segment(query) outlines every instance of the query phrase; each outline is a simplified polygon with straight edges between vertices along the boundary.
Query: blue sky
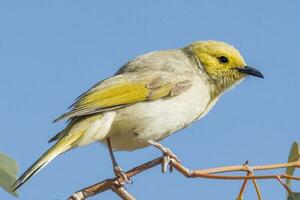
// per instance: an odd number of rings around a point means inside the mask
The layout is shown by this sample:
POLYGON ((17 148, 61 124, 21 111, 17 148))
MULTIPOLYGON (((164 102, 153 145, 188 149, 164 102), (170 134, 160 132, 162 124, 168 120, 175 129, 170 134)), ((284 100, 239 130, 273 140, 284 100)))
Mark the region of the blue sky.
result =
MULTIPOLYGON (((285 1, 208 1, 137 1, 88 1, 54 0, 26 1, 0 0, 0 112, 1 130, 0 151, 9 154, 18 161, 22 172, 29 166, 49 147, 47 140, 64 127, 63 123, 52 124, 52 120, 67 109, 76 97, 98 81, 112 75, 120 66, 136 56, 154 50, 183 47, 193 41, 210 39, 226 41, 239 49, 248 64, 261 70, 265 76, 264 80, 249 78, 233 90, 224 95, 207 117, 188 128, 166 139, 162 143, 171 148, 189 168, 203 168, 241 164, 248 160, 252 165, 281 162, 285 162, 292 142, 299 139, 300 101, 299 85, 300 63, 299 57, 300 45, 300 2, 296 0, 285 1)), ((38 199, 61 200, 65 199, 76 190, 109 177, 113 175, 108 153, 104 145, 95 144, 71 151, 56 159, 20 189, 20 200, 33 200, 38 199)), ((158 167, 132 179, 135 183, 126 188, 139 199, 200 199, 235 199, 242 183, 237 181, 222 181, 198 179, 189 180, 177 173, 162 175, 158 167)), ((156 149, 150 147, 133 152, 119 152, 115 155, 124 170, 161 155, 156 149)), ((281 200, 285 197, 284 191, 276 181, 259 181, 264 199, 281 200)), ((245 199, 256 199, 255 192, 250 183, 245 194, 245 199)), ((107 192, 92 199, 117 199, 113 193, 107 192)), ((0 199, 15 199, 0 189, 0 199)))

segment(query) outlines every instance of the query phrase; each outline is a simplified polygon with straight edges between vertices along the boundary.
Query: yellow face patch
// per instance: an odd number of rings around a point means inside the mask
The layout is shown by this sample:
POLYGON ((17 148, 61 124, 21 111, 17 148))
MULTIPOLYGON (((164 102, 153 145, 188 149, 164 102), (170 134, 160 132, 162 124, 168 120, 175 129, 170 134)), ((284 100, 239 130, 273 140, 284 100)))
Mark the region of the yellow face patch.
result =
POLYGON ((222 42, 216 41, 205 41, 203 42, 196 42, 191 45, 194 53, 198 58, 203 66, 207 74, 211 76, 217 78, 223 76, 239 75, 233 68, 247 66, 244 60, 238 51, 232 46, 222 42))

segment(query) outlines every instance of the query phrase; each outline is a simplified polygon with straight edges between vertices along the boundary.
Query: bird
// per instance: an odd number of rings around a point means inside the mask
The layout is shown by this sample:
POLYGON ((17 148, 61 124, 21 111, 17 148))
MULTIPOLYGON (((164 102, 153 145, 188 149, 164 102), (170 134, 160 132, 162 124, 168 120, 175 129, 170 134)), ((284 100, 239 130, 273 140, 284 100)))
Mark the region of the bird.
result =
POLYGON ((129 181, 122 169, 118 164, 114 155, 114 151, 131 151, 152 145, 162 151, 164 156, 179 160, 175 154, 168 148, 158 143, 163 139, 188 126, 192 123, 204 117, 212 108, 224 93, 238 84, 249 76, 264 78, 260 71, 247 65, 239 51, 229 44, 221 41, 209 40, 205 41, 195 41, 182 48, 156 51, 151 52, 137 57, 122 66, 113 76, 99 82, 77 98, 66 113, 60 116, 54 121, 67 120, 67 124, 64 129, 48 141, 56 143, 21 175, 11 187, 12 192, 16 190, 51 161, 58 156, 76 147, 84 146, 94 142, 100 142, 107 145, 111 158, 115 175, 129 181))

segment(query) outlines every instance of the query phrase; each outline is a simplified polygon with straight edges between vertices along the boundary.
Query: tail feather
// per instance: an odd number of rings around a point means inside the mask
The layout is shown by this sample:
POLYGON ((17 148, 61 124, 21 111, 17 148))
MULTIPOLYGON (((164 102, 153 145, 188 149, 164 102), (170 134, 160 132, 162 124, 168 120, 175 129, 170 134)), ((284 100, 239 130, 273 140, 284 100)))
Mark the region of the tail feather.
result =
POLYGON ((38 172, 44 167, 51 161, 59 155, 63 153, 72 148, 73 144, 81 137, 81 134, 74 134, 70 135, 67 135, 60 140, 55 144, 45 153, 21 175, 18 179, 11 187, 11 191, 15 191, 34 175, 38 172))

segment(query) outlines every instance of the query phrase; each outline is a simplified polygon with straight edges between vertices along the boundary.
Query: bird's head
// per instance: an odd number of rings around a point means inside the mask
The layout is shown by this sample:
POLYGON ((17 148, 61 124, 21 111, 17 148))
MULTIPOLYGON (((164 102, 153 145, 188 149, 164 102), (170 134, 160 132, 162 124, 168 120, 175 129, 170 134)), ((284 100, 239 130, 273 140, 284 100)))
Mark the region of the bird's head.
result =
POLYGON ((221 92, 234 85, 244 78, 249 75, 258 77, 263 78, 263 75, 257 70, 246 65, 246 63, 240 53, 232 46, 226 43, 217 41, 201 41, 199 42, 195 42, 190 45, 190 49, 195 56, 199 61, 204 71, 215 86, 218 91, 221 92))

